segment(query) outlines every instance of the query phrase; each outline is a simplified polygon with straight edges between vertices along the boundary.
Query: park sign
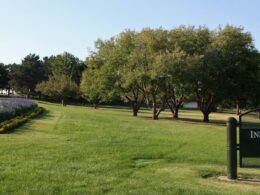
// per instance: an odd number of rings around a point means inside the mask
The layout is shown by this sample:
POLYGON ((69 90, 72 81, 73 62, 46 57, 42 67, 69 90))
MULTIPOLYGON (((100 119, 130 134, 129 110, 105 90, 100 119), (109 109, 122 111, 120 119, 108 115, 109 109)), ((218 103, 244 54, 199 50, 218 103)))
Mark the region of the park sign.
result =
POLYGON ((239 118, 239 122, 233 117, 229 118, 227 122, 227 144, 228 176, 229 179, 237 179, 237 149, 239 152, 239 162, 241 168, 260 168, 260 117, 259 119, 260 108, 258 109, 254 109, 240 115, 239 118), (239 139, 237 139, 237 127, 239 127, 239 139), (239 143, 236 141, 239 140, 239 143))
POLYGON ((258 115, 259 115, 260 109, 255 109, 240 115, 239 118, 239 141, 240 161, 240 167, 246 167, 250 168, 251 167, 253 168, 260 167, 260 119, 258 115))

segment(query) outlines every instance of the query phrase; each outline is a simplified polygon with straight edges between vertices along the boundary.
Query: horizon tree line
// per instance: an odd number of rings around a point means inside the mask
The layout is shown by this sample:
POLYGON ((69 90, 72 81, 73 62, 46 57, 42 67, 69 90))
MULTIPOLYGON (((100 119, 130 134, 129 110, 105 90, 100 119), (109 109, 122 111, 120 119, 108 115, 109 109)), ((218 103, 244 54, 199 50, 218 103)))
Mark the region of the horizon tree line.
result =
POLYGON ((160 28, 156 29, 146 28, 138 32, 131 30, 127 30, 107 40, 98 39, 95 43, 95 48, 83 62, 73 55, 66 52, 56 56, 45 57, 41 60, 38 55, 30 54, 23 59, 20 65, 16 64, 6 65, 0 63, 0 88, 13 89, 27 96, 43 96, 59 100, 65 105, 65 100, 71 98, 76 99, 81 97, 92 103, 95 108, 101 103, 107 103, 115 100, 131 103, 133 116, 137 116, 141 106, 145 105, 152 110, 152 119, 157 120, 161 112, 167 108, 171 111, 173 119, 177 119, 179 110, 184 102, 196 100, 199 108, 203 115, 203 121, 208 123, 210 113, 214 112, 218 106, 227 107, 237 107, 237 113, 242 108, 259 106, 260 102, 259 97, 260 79, 259 75, 260 55, 254 45, 252 36, 241 27, 227 26, 212 31, 206 27, 182 26, 168 30, 160 28))

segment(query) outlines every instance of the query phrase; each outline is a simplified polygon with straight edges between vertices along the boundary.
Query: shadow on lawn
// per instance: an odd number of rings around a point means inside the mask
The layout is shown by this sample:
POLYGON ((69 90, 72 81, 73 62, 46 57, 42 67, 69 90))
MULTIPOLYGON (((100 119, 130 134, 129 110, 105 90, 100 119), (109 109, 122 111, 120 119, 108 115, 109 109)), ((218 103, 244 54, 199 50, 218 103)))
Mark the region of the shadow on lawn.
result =
MULTIPOLYGON (((187 122, 193 124, 199 124, 210 125, 214 124, 212 125, 222 126, 226 126, 226 122, 227 121, 223 120, 210 119, 209 122, 203 122, 203 120, 202 119, 192 118, 181 117, 177 119, 173 119, 172 117, 159 117, 159 121, 161 120, 174 121, 172 122, 176 121, 180 121, 187 122)), ((137 116, 144 119, 148 119, 152 120, 151 116, 137 116)))
POLYGON ((30 119, 39 120, 44 119, 48 119, 52 117, 50 114, 50 112, 48 110, 44 109, 44 110, 41 114, 36 116, 30 119))
MULTIPOLYGON (((103 104, 98 105, 95 109, 94 106, 91 104, 77 104, 69 103, 67 104, 66 104, 65 108, 70 106, 84 108, 89 108, 95 110, 103 109, 107 109, 117 111, 128 112, 132 112, 131 106, 123 105, 104 105, 106 104, 102 105, 103 104)), ((43 101, 39 101, 37 102, 42 104, 49 105, 54 105, 63 107, 60 103, 54 102, 47 102, 43 101)))
POLYGON ((203 122, 203 121, 202 119, 186 118, 181 118, 177 120, 193 123, 196 123, 207 124, 205 125, 210 124, 208 125, 212 124, 220 126, 226 126, 226 120, 219 120, 213 119, 209 119, 209 122, 203 122))

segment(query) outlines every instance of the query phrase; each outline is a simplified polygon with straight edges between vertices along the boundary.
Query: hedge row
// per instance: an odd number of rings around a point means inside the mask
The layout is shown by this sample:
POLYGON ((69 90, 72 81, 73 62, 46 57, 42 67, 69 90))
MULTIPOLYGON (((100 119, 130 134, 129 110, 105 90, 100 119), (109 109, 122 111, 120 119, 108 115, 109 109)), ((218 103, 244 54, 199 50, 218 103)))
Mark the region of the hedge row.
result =
POLYGON ((33 106, 25 107, 20 106, 22 107, 18 107, 13 111, 12 112, 0 113, 0 123, 11 119, 16 117, 25 115, 25 114, 30 112, 34 110, 37 107, 33 106))
POLYGON ((1 134, 10 132, 11 131, 15 128, 23 124, 31 118, 35 117, 35 116, 39 115, 44 112, 44 109, 41 107, 36 107, 35 109, 23 115, 15 117, 15 118, 10 119, 0 123, 0 132, 1 134))

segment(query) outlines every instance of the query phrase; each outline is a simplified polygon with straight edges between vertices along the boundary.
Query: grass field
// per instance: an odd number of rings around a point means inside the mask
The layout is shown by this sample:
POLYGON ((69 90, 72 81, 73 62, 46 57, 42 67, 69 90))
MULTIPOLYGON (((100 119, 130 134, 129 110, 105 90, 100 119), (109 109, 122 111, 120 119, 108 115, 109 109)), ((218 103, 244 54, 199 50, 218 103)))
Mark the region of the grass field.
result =
MULTIPOLYGON (((205 124, 197 121, 203 118, 198 111, 181 111, 180 115, 181 119, 177 121, 170 120, 170 113, 163 113, 159 121, 151 121, 149 112, 143 110, 138 118, 131 117, 131 111, 127 109, 107 108, 101 108, 97 109, 73 106, 62 107, 54 104, 41 103, 40 105, 47 109, 47 113, 30 121, 10 134, 0 135, 0 194, 104 194, 223 194, 260 194, 260 185, 252 184, 228 183, 217 180, 216 176, 226 174, 226 133, 225 120, 231 114, 214 114, 210 116, 212 123, 205 124)), ((260 178, 260 169, 239 169, 239 177, 245 177, 260 178)))

